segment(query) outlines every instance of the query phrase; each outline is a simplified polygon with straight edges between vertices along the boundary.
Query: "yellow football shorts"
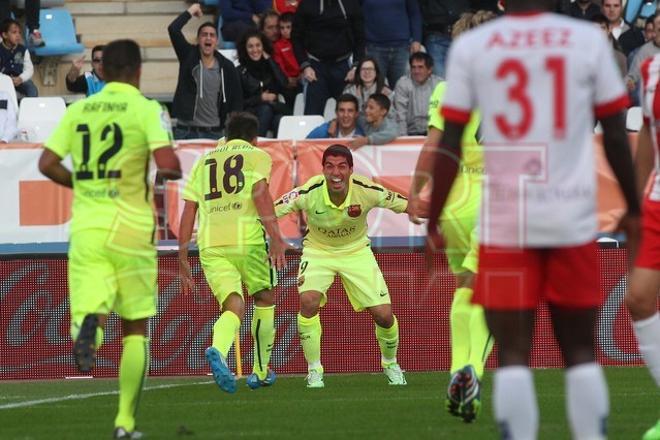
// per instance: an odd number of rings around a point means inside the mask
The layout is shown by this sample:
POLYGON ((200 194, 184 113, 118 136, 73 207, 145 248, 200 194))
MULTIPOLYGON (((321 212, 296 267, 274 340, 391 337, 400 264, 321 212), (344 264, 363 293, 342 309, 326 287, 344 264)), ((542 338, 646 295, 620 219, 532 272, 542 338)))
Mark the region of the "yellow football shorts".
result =
POLYGON ((213 293, 221 305, 231 293, 243 294, 241 283, 245 284, 247 291, 250 296, 261 291, 273 289, 277 284, 277 273, 270 265, 266 244, 236 247, 222 246, 205 248, 200 253, 200 260, 207 281, 213 293))
POLYGON ((445 243, 445 252, 450 270, 455 274, 460 274, 468 271, 476 274, 478 267, 478 258, 479 242, 477 209, 465 209, 460 211, 454 211, 452 216, 444 215, 440 221, 440 227, 445 243))
POLYGON ((75 325, 80 325, 87 314, 108 314, 113 310, 125 320, 136 320, 150 317, 156 314, 157 306, 157 254, 149 233, 133 237, 132 250, 123 244, 118 245, 110 239, 111 234, 100 230, 82 230, 74 233, 70 239, 68 272, 72 331, 75 325))
POLYGON ((304 248, 298 274, 298 292, 316 291, 322 293, 321 306, 327 304, 327 291, 333 282, 335 275, 339 275, 350 302, 355 311, 362 311, 367 308, 391 303, 389 292, 381 271, 370 247, 366 247, 357 252, 345 255, 314 249, 304 248))

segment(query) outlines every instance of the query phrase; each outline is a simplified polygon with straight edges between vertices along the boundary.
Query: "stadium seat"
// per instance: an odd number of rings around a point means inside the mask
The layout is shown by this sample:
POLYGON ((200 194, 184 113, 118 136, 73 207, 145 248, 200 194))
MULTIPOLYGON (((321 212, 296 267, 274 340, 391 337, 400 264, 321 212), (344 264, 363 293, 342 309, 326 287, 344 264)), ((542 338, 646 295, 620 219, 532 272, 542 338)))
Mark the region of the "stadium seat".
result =
POLYGON ((623 17, 626 22, 630 24, 634 23, 638 18, 645 19, 655 14, 658 6, 657 1, 639 0, 629 0, 625 3, 623 17))
POLYGON ((53 9, 41 9, 40 14, 40 30, 44 39, 47 42, 45 46, 34 48, 35 55, 43 57, 82 53, 85 47, 77 41, 76 33, 72 17, 68 10, 59 8, 53 9))
POLYGON ((12 80, 9 76, 4 74, 0 74, 0 91, 6 92, 13 101, 15 109, 18 109, 18 105, 16 91, 12 80))
POLYGON ((293 110, 293 115, 295 116, 299 116, 304 115, 305 98, 303 93, 298 93, 295 98, 293 110))
POLYGON ((637 132, 641 129, 643 122, 642 111, 641 107, 632 107, 628 109, 626 116, 626 127, 628 131, 633 131, 637 132))
POLYGON ((324 110, 324 117, 325 121, 330 121, 335 118, 336 112, 336 101, 335 99, 331 97, 326 102, 324 110))
POLYGON ((305 139, 308 134, 315 128, 325 122, 324 118, 319 115, 309 115, 305 116, 283 116, 280 121, 279 128, 277 135, 277 139, 285 139, 298 140, 305 139))
POLYGON ((18 126, 19 130, 26 132, 28 142, 44 142, 57 125, 65 113, 66 107, 64 100, 60 97, 43 97, 29 98, 27 97, 22 99, 19 107, 18 126))

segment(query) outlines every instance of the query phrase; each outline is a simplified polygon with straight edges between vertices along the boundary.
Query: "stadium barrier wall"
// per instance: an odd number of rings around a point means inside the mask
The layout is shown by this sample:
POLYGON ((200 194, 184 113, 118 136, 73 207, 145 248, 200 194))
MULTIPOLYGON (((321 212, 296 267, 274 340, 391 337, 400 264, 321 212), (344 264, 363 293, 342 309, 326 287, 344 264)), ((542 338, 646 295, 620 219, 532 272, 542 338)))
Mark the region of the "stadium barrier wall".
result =
MULTIPOLYGON (((69 314, 67 296, 66 255, 47 258, 37 256, 5 257, 0 266, 0 379, 47 379, 80 376, 74 366, 69 328, 69 314)), ((394 312, 398 316, 401 332, 399 363, 408 371, 448 370, 450 363, 449 312, 455 285, 443 256, 436 259, 438 274, 433 280, 428 278, 422 252, 409 249, 376 250, 376 256, 391 292, 394 312)), ((150 375, 158 376, 197 375, 209 373, 203 352, 211 342, 211 331, 218 314, 218 307, 205 282, 197 256, 190 258, 197 287, 196 294, 182 296, 177 278, 177 258, 173 255, 164 255, 159 258, 159 313, 150 321, 151 351, 150 375)), ((322 358, 326 372, 380 372, 379 354, 372 321, 367 313, 354 314, 340 284, 336 281, 328 292, 328 304, 320 311, 323 325, 322 358)), ((622 366, 641 365, 641 359, 624 304, 626 256, 625 249, 599 249, 602 297, 604 302, 597 325, 597 358, 602 364, 622 366)), ((277 335, 272 354, 272 367, 280 374, 306 373, 306 366, 297 336, 296 317, 298 309, 297 274, 300 254, 292 253, 285 269, 279 273, 276 316, 277 335)), ((552 333, 547 309, 542 308, 538 316, 531 360, 532 367, 545 368, 562 367, 562 359, 552 333)), ((121 345, 118 317, 111 315, 105 335, 105 342, 98 354, 98 364, 93 374, 96 378, 117 376, 121 345)), ((250 331, 251 309, 248 305, 245 319, 240 329, 242 360, 245 375, 251 371, 252 347, 250 331)), ((495 350, 488 363, 489 369, 498 365, 495 350)), ((233 352, 229 356, 230 366, 236 367, 233 352)))
MULTIPOLYGON (((71 191, 47 180, 37 169, 38 158, 41 152, 41 144, 0 145, 0 173, 3 183, 0 187, 0 204, 3 208, 3 214, 0 218, 0 244, 14 243, 57 242, 68 242, 68 227, 70 219, 71 191)), ((420 137, 402 137, 389 144, 380 146, 366 146, 354 152, 355 165, 354 172, 370 177, 393 190, 407 194, 411 178, 424 138, 420 137)), ((273 157, 271 192, 275 198, 303 183, 310 177, 321 172, 321 157, 323 149, 337 140, 308 140, 300 141, 260 140, 259 145, 273 157)), ((600 134, 594 137, 598 175, 598 215, 600 232, 612 231, 623 211, 624 203, 615 179, 605 160, 600 134)), ((412 237, 424 235, 424 228, 409 223, 405 215, 397 215, 385 210, 373 210, 369 218, 369 235, 373 237, 412 237)), ((165 194, 164 216, 169 222, 169 229, 176 234, 182 205, 180 195, 185 179, 177 182, 167 182, 165 194)), ((215 147, 215 143, 209 141, 177 142, 177 151, 186 177, 197 158, 207 151, 215 147)), ((282 229, 289 238, 300 237, 299 217, 292 215, 282 221, 282 229)), ((635 145, 636 133, 631 135, 631 143, 635 145)))

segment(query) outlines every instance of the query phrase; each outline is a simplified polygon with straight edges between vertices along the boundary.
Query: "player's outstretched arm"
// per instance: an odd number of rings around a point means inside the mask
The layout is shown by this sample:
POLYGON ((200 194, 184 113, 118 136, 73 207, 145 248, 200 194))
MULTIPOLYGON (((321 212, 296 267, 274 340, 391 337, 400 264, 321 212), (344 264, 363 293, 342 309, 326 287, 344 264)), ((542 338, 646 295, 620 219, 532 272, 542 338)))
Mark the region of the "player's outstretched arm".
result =
POLYGON ((38 166, 41 173, 53 181, 68 188, 73 188, 72 179, 72 175, 70 171, 64 167, 61 163, 62 158, 49 149, 44 148, 39 160, 38 166))
POLYGON ((283 269, 286 264, 285 253, 287 246, 281 236, 272 198, 270 194, 268 184, 264 178, 253 185, 252 192, 252 197, 261 220, 270 238, 269 255, 272 264, 278 269, 283 269))
POLYGON ((629 261, 633 261, 636 254, 640 231, 640 218, 641 214, 640 203, 637 190, 637 183, 624 119, 619 113, 600 120, 603 130, 603 141, 606 157, 618 181, 627 205, 627 211, 619 223, 619 229, 626 233, 629 261))
POLYGON ((170 146, 166 146, 154 150, 153 154, 158 170, 158 177, 172 180, 176 180, 182 177, 182 173, 179 160, 174 151, 170 146))
POLYGON ((420 193, 430 179, 434 164, 435 151, 442 137, 443 132, 435 127, 429 127, 427 136, 419 156, 413 176, 409 193, 409 199, 407 211, 410 221, 419 225, 419 219, 428 217, 428 206, 420 201, 420 193), (422 207, 426 209, 425 214, 421 211, 422 207))
POLYGON ((654 166, 654 156, 652 140, 649 125, 645 122, 638 134, 638 140, 637 149, 635 155, 635 167, 637 182, 637 188, 639 199, 643 199, 644 191, 654 166))
POLYGON ((197 203, 186 199, 181 219, 178 237, 179 250, 178 254, 179 258, 179 277, 181 282, 182 292, 187 295, 194 289, 194 281, 191 274, 190 266, 188 260, 188 249, 192 236, 197 209, 197 203))

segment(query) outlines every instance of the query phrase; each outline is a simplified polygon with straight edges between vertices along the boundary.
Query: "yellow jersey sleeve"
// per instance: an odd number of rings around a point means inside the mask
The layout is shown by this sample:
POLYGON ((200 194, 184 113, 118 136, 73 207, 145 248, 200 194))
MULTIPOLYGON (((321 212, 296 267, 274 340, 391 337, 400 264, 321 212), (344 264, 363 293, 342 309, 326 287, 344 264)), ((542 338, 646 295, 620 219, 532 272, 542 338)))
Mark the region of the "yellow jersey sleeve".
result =
POLYGON ((254 155, 255 161, 254 165, 252 169, 253 175, 253 182, 255 183, 263 179, 268 183, 270 182, 270 178, 272 166, 272 159, 269 154, 264 152, 261 150, 257 150, 260 154, 254 155))
POLYGON ((384 188, 384 192, 379 195, 378 207, 389 209, 396 213, 402 213, 406 211, 408 204, 408 200, 404 196, 399 193, 384 188))
POLYGON ((150 101, 145 105, 144 122, 143 126, 145 130, 145 133, 150 152, 159 148, 167 146, 171 146, 173 138, 171 123, 168 111, 155 101, 150 101))
POLYGON ((305 193, 300 194, 304 187, 298 187, 283 195, 274 202, 276 218, 282 217, 292 212, 299 212, 305 210, 305 193))

